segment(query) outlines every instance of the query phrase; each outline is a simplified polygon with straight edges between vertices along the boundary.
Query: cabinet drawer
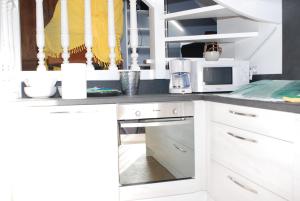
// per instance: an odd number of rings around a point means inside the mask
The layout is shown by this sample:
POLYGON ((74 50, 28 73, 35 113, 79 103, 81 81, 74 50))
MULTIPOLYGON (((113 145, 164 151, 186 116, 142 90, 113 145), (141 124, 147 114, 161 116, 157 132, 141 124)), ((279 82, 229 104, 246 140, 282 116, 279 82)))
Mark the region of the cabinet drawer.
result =
POLYGON ((211 173, 209 183, 209 193, 212 198, 216 201, 285 201, 283 198, 279 197, 243 177, 225 168, 212 160, 211 167, 211 173))
POLYGON ((294 176, 300 180, 300 154, 295 154, 294 157, 294 174, 295 174, 294 176))
POLYGON ((251 133, 246 131, 216 123, 212 123, 212 131, 211 135, 212 145, 211 149, 213 159, 231 169, 263 186, 273 192, 275 192, 281 196, 288 199, 292 197, 292 183, 293 145, 285 141, 280 140, 268 137, 258 134, 251 133))
POLYGON ((300 190, 299 192, 300 186, 300 178, 295 178, 294 183, 294 191, 293 200, 291 201, 299 201, 300 199, 300 190))
POLYGON ((211 109, 212 119, 213 121, 232 126, 246 130, 255 132, 274 137, 280 139, 293 142, 293 131, 295 128, 295 124, 294 117, 292 114, 284 112, 268 110, 248 107, 217 103, 213 103, 211 109))

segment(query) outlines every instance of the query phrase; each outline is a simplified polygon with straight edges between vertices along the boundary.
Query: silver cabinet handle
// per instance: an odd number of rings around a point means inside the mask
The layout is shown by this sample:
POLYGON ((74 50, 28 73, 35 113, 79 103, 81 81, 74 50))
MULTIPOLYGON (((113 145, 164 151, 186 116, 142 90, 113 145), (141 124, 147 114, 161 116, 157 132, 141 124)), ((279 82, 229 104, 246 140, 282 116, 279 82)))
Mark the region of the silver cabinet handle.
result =
POLYGON ((253 139, 242 137, 238 135, 234 134, 230 132, 227 132, 227 135, 229 135, 235 138, 246 141, 254 143, 258 143, 258 141, 253 139))
POLYGON ((229 110, 229 113, 236 115, 248 117, 253 117, 254 118, 258 116, 255 114, 244 113, 231 110, 229 110))
POLYGON ((68 111, 58 111, 54 112, 50 112, 50 114, 70 114, 70 112, 68 111))
POLYGON ((146 121, 132 122, 120 121, 120 127, 123 128, 127 128, 144 127, 150 127, 167 126, 176 126, 181 125, 188 124, 192 123, 193 119, 191 118, 175 118, 172 120, 173 119, 159 120, 152 120, 146 121))
POLYGON ((180 147, 179 147, 175 144, 172 145, 178 150, 184 153, 188 152, 187 151, 180 147))
POLYGON ((232 177, 230 176, 228 176, 228 180, 229 178, 233 183, 246 190, 252 193, 257 194, 258 194, 258 191, 255 190, 243 184, 242 184, 232 177))
POLYGON ((97 110, 93 111, 80 111, 82 110, 75 111, 69 110, 71 111, 51 111, 50 114, 90 114, 99 112, 97 110))

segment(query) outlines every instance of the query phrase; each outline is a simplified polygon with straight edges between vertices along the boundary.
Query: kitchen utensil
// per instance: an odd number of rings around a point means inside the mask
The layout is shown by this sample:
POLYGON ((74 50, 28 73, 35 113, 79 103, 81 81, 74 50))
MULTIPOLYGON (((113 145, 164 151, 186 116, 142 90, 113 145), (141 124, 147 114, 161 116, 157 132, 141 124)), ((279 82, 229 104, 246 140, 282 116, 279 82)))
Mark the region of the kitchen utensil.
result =
POLYGON ((140 71, 132 70, 124 70, 120 71, 120 78, 122 93, 129 96, 136 95, 138 94, 140 77, 140 71))
POLYGON ((54 87, 57 81, 57 79, 52 77, 48 72, 35 72, 25 79, 24 82, 27 87, 33 87, 38 88, 36 87, 49 88, 54 87))
POLYGON ((24 87, 24 91, 27 96, 33 98, 47 98, 53 96, 56 92, 57 88, 55 86, 50 88, 45 87, 47 88, 39 87, 24 87))

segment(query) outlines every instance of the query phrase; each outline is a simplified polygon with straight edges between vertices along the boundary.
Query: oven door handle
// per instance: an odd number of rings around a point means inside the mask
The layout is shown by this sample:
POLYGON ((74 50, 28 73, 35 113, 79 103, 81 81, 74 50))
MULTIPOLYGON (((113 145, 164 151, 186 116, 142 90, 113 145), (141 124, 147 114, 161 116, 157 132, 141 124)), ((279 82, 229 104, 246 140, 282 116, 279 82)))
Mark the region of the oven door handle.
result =
POLYGON ((154 127, 165 126, 169 126, 189 124, 192 122, 192 118, 179 118, 181 119, 171 120, 171 119, 167 121, 158 120, 154 120, 148 121, 147 120, 139 122, 120 122, 120 127, 123 128, 129 128, 146 127, 154 127))

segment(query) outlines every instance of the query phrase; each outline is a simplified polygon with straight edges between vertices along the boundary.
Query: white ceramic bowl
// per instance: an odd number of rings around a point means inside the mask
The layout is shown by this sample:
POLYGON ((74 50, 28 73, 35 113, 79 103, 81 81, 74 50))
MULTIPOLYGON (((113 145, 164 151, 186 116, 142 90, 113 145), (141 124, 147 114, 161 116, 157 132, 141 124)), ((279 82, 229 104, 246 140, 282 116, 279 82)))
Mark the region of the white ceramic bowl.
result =
POLYGON ((24 91, 27 96, 33 98, 47 98, 53 96, 56 92, 57 88, 55 87, 48 88, 38 87, 24 87, 24 91))
POLYGON ((25 85, 28 87, 32 87, 49 88, 49 89, 55 86, 57 79, 54 78, 50 75, 46 73, 38 72, 37 73, 30 76, 24 80, 25 85))
POLYGON ((218 61, 218 60, 220 56, 220 52, 216 51, 207 51, 209 52, 205 52, 204 55, 206 61, 218 61))

